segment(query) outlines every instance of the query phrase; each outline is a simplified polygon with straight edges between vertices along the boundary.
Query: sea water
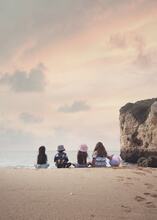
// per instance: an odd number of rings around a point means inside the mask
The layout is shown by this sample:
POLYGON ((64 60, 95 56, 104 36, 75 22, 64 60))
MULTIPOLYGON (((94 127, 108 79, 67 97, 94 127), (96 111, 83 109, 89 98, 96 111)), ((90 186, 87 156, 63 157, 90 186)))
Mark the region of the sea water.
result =
MULTIPOLYGON (((4 152, 0 152, 0 167, 5 167, 24 168, 34 168, 34 166, 37 162, 37 158, 38 152, 36 151, 2 151, 4 152)), ((50 167, 54 168, 55 166, 54 161, 54 157, 57 152, 55 151, 47 151, 46 153, 48 158, 48 162, 50 165, 50 167)), ((76 163, 77 157, 77 151, 66 151, 67 154, 70 162, 75 163, 76 163)), ((92 152, 89 152, 88 161, 91 161, 92 159, 92 152)), ((109 154, 114 154, 119 155, 119 151, 111 151, 113 152, 109 152, 109 154)))

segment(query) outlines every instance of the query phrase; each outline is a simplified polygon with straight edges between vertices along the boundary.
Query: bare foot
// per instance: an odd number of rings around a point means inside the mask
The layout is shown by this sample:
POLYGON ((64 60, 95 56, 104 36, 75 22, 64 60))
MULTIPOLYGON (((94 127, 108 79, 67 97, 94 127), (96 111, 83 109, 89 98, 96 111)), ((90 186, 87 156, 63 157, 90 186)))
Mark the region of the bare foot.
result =
POLYGON ((125 212, 129 213, 130 211, 131 213, 131 208, 127 206, 123 205, 121 205, 121 206, 125 212))
POLYGON ((146 207, 149 208, 156 208, 155 204, 152 202, 146 202, 146 207))

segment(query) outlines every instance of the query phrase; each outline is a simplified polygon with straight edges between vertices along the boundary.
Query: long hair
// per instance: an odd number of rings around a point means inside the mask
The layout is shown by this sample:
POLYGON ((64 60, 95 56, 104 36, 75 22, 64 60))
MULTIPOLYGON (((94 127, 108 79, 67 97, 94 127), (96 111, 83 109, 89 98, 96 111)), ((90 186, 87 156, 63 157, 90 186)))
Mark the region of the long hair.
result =
POLYGON ((77 163, 80 165, 86 165, 87 163, 87 159, 88 155, 87 152, 78 151, 77 158, 77 163))
POLYGON ((40 156, 42 153, 44 155, 46 150, 45 146, 40 146, 39 148, 39 152, 40 156))
POLYGON ((97 152, 97 156, 102 157, 106 157, 107 156, 107 152, 102 142, 98 142, 95 147, 94 152, 97 152))
POLYGON ((39 146, 39 152, 37 160, 38 165, 39 164, 43 164, 47 163, 47 155, 45 153, 46 149, 45 146, 41 146, 40 148, 39 146))

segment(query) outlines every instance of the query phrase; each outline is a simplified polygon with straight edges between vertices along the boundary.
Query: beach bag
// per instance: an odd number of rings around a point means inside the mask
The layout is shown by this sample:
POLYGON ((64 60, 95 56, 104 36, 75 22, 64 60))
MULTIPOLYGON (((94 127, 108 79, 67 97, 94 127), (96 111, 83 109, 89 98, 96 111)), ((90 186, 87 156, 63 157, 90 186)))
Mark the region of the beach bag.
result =
POLYGON ((83 165, 79 164, 74 164, 75 168, 87 168, 89 166, 87 164, 83 165))
POLYGON ((119 166, 121 164, 122 160, 120 156, 114 155, 113 155, 111 160, 110 161, 110 165, 113 166, 119 166))

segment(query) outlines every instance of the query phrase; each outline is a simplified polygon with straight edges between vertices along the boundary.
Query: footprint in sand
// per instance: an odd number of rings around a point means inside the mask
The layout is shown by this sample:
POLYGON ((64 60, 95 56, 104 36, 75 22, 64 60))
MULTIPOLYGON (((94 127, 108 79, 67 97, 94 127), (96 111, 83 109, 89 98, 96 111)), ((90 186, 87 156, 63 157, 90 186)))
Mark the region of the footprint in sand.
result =
POLYGON ((148 168, 138 168, 138 170, 143 171, 143 172, 152 174, 152 170, 148 168))
POLYGON ((95 215, 93 214, 90 215, 91 218, 95 218, 95 215))
POLYGON ((117 180, 121 182, 124 181, 124 177, 118 176, 117 178, 119 179, 117 180))
POLYGON ((144 169, 146 170, 142 170, 147 173, 152 174, 152 171, 150 170, 144 169))
POLYGON ((135 184, 131 182, 127 182, 125 183, 124 184, 124 185, 129 186, 131 186, 135 184))
POLYGON ((140 196, 136 196, 135 199, 136 201, 140 202, 146 200, 146 199, 140 196))
POLYGON ((128 177, 125 179, 132 180, 132 178, 128 177))
POLYGON ((121 205, 121 206, 125 212, 129 213, 130 211, 131 213, 131 208, 127 206, 123 205, 121 205))
POLYGON ((144 193, 143 194, 147 196, 151 196, 153 198, 157 198, 157 194, 153 193, 155 194, 146 192, 144 193))
POLYGON ((157 198, 157 194, 151 194, 151 197, 156 198, 157 198))
POLYGON ((147 196, 152 195, 148 192, 144 192, 146 193, 142 193, 147 196))
POLYGON ((128 177, 125 179, 130 181, 128 182, 126 182, 125 185, 135 185, 133 184, 135 183, 131 182, 132 178, 128 177))
POLYGON ((130 182, 125 182, 123 181, 132 180, 132 178, 128 177, 125 178, 120 176, 117 176, 119 182, 124 182, 124 185, 130 186, 134 184, 135 183, 128 181, 130 182))
POLYGON ((143 185, 147 186, 148 190, 149 189, 153 188, 153 185, 149 183, 146 183, 143 185))
POLYGON ((146 174, 146 173, 138 171, 136 171, 133 173, 143 176, 147 175, 146 174))
POLYGON ((155 204, 152 202, 146 202, 146 207, 149 208, 156 208, 155 204))

